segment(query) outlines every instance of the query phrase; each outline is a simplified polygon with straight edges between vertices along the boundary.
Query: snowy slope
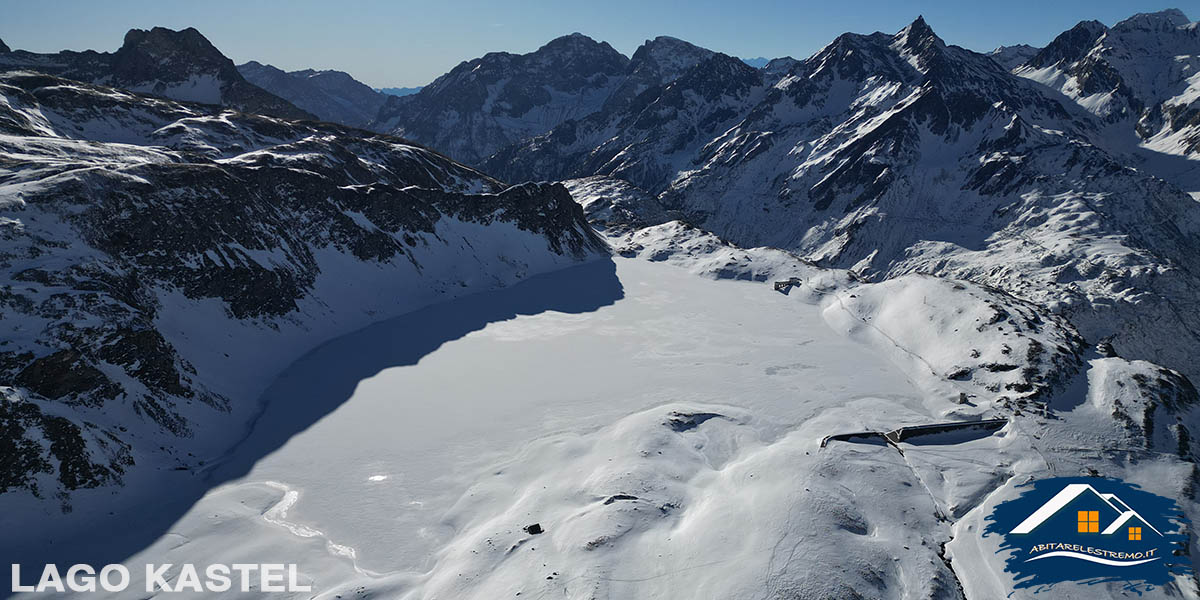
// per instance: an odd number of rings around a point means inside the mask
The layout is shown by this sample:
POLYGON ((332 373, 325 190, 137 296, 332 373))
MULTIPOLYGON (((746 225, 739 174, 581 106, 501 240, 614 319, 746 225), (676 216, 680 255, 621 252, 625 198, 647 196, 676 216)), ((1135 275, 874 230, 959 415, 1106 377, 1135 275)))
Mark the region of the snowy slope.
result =
MULTIPOLYGON (((166 469, 194 469, 229 445, 256 411, 255 399, 275 373, 318 342, 377 320, 473 291, 502 287, 533 274, 604 254, 605 250, 562 185, 529 184, 510 187, 400 139, 329 125, 304 124, 154 99, 34 73, 11 73, 0 76, 0 154, 4 158, 0 190, 3 273, 3 319, 9 330, 0 349, 5 444, 16 454, 4 462, 0 503, 70 509, 75 490, 113 486, 132 479, 143 482, 166 469)), ((28 513, 10 509, 6 518, 19 519, 28 513)), ((130 497, 155 489, 143 484, 130 497)))
MULTIPOLYGON (((297 389, 327 393, 323 380, 361 359, 386 361, 388 333, 526 297, 560 298, 564 308, 495 322, 441 347, 417 363, 350 373, 356 385, 336 391, 351 396, 333 413, 228 483, 211 490, 164 535, 127 563, 209 563, 230 555, 247 561, 268 548, 279 561, 296 563, 317 597, 479 598, 557 596, 588 598, 773 597, 822 598, 1034 598, 1029 589, 1014 591, 993 538, 979 536, 985 515, 1027 478, 1088 473, 1124 478, 1176 498, 1195 519, 1193 444, 1183 430, 1200 426, 1196 392, 1178 374, 1149 364, 1095 355, 1064 320, 1034 305, 977 284, 911 275, 880 283, 862 282, 846 271, 817 267, 781 250, 736 248, 703 231, 673 221, 612 235, 616 271, 569 270, 375 326, 319 350, 294 365, 268 392, 267 430, 282 420, 297 389), (982 418, 1007 418, 1004 428, 949 439, 915 436, 897 445, 821 440, 831 435, 982 418), (620 282, 620 297, 587 295, 598 303, 577 304, 574 290, 595 285, 610 273, 620 282), (457 377, 463 364, 476 365, 476 378, 457 377), (771 282, 793 281, 782 294, 771 282)), ((1123 585, 1059 584, 1055 598, 1120 598, 1131 592, 1123 585)), ((1193 580, 1138 592, 1145 598, 1198 596, 1193 580)))
POLYGON ((1200 27, 1177 8, 1154 13, 1137 14, 1108 28, 1097 22, 1084 22, 1060 36, 1045 49, 1013 68, 1015 74, 1037 81, 1061 93, 1107 125, 1093 136, 1093 142, 1126 155, 1133 163, 1169 180, 1181 180, 1188 191, 1200 192, 1200 177, 1187 173, 1197 171, 1200 156, 1200 27), (1193 160, 1178 160, 1171 157, 1187 157, 1193 160))

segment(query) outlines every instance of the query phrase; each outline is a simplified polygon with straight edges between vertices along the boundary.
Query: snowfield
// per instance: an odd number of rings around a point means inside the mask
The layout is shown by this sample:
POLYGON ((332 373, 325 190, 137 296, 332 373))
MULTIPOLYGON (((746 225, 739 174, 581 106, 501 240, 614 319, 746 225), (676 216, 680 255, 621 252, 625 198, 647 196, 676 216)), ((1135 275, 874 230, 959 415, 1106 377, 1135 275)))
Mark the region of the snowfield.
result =
MULTIPOLYGON (((1170 426, 1151 427, 1153 445, 1112 417, 1115 405, 1138 417, 1162 410, 1160 423, 1197 420, 1187 398, 1158 403, 1162 390, 1123 385, 1139 373, 1161 376, 1159 367, 1085 351, 1070 327, 1007 295, 969 284, 914 275, 874 285, 855 281, 847 272, 816 268, 776 250, 732 248, 709 235, 674 222, 611 239, 618 252, 651 255, 600 261, 545 274, 503 290, 470 296, 380 323, 322 346, 287 369, 264 395, 265 411, 245 441, 197 479, 179 481, 206 494, 155 542, 126 560, 140 590, 141 564, 259 562, 295 563, 317 597, 484 598, 997 598, 1013 589, 995 539, 979 536, 988 511, 1029 478, 1090 473, 1117 476, 1183 499, 1194 469, 1175 454, 1170 426), (831 435, 988 418, 1009 419, 1000 430, 912 438, 897 445, 824 439, 831 435), (1017 355, 1032 380, 1059 382, 1036 403, 1008 387, 1015 370, 972 369, 970 358, 993 365, 1017 355), (314 420, 313 424, 286 440, 277 433, 314 420), (1050 359, 1027 362, 1034 344, 1050 359), (337 407, 322 419, 311 418, 323 406, 337 407)), ((1054 598, 1122 597, 1123 586, 1059 584, 1054 598)), ((1191 581, 1143 592, 1147 596, 1197 597, 1191 581)), ((129 527, 123 518, 96 527, 129 527)))

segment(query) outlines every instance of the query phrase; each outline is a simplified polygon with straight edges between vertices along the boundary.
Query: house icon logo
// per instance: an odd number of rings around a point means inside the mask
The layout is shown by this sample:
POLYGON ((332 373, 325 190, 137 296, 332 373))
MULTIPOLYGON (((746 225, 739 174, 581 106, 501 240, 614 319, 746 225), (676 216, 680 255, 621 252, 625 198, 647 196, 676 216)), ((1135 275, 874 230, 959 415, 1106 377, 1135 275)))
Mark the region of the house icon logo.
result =
POLYGON ((1058 524, 1073 518, 1074 533, 1081 535, 1098 534, 1097 543, 1124 540, 1135 544, 1115 553, 1100 549, 1089 548, 1097 552, 1083 553, 1068 549, 1054 549, 1029 558, 1030 561, 1054 557, 1074 558, 1117 567, 1132 566, 1162 559, 1156 555, 1157 545, 1142 536, 1153 535, 1161 538, 1163 534, 1136 511, 1115 494, 1098 492, 1092 485, 1085 483, 1072 483, 1067 485, 1057 494, 1009 532, 1010 535, 1030 534, 1036 529, 1049 523, 1058 524), (1110 541, 1102 536, 1114 536, 1110 541))
POLYGON ((984 535, 1000 535, 1001 556, 1005 556, 1005 571, 1014 575, 1014 587, 1050 586, 1065 581, 1092 583, 1120 581, 1140 589, 1175 586, 1180 575, 1192 572, 1186 552, 1188 542, 1183 514, 1174 501, 1117 480, 1102 478, 1055 478, 1035 481, 1017 488, 1023 490, 1018 498, 997 505, 988 520, 984 535))

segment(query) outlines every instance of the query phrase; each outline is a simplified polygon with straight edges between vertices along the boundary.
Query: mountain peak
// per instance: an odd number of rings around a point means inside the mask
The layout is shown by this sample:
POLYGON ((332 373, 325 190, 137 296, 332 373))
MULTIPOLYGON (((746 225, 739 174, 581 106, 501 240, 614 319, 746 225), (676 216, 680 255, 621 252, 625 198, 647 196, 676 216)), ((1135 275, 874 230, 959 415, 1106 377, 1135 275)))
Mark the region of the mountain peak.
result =
MULTIPOLYGON (((634 52, 633 59, 652 57, 658 60, 673 56, 699 56, 706 57, 712 52, 705 49, 675 37, 667 36, 658 36, 651 40, 647 40, 634 52)), ((692 62, 698 62, 698 58, 692 62)))
POLYGON ((918 16, 915 20, 899 32, 893 37, 892 46, 922 71, 926 70, 937 61, 941 49, 945 48, 945 44, 925 21, 922 16, 918 16))
POLYGON ((576 71, 580 69, 591 71, 595 70, 606 71, 613 69, 622 70, 629 59, 605 42, 599 41, 580 33, 576 32, 553 39, 531 54, 525 56, 524 60, 530 60, 536 63, 561 63, 561 68, 569 68, 576 71))
POLYGON ((0 40, 0 53, 6 53, 11 51, 9 47, 2 41, 4 40, 0 40))
POLYGON ((651 40, 647 40, 634 52, 629 65, 631 72, 639 72, 650 77, 642 84, 650 84, 650 79, 657 83, 666 83, 672 81, 696 64, 708 58, 713 52, 677 38, 666 36, 659 36, 651 40))
POLYGON ((592 38, 584 34, 578 32, 574 32, 553 39, 545 44, 542 48, 557 46, 598 45, 607 45, 602 42, 598 42, 592 38))
POLYGON ((1040 51, 1040 49, 1026 44, 1018 44, 1009 46, 999 46, 987 55, 1000 64, 1007 70, 1011 70, 1026 62, 1040 51))
POLYGON ((162 45, 170 44, 188 46, 194 49, 202 48, 216 52, 216 48, 196 28, 190 27, 178 31, 162 27, 155 27, 149 30, 132 29, 127 32, 124 39, 123 48, 145 44, 162 45))
MULTIPOLYGON (((232 61, 226 57, 197 30, 191 27, 178 31, 155 26, 152 30, 132 29, 125 36, 123 45, 114 55, 114 75, 120 79, 140 81, 154 78, 160 75, 163 69, 186 69, 192 72, 207 71, 217 71, 234 78, 240 78, 232 61)), ((188 74, 178 73, 181 79, 186 79, 188 74)))
POLYGON ((1080 22, 1070 29, 1057 36, 1054 40, 1030 59, 1025 65, 1035 68, 1042 68, 1064 61, 1068 63, 1080 60, 1094 45, 1097 39, 1108 31, 1108 27, 1099 21, 1092 20, 1080 22))
POLYGON ((922 16, 918 16, 915 20, 894 36, 894 42, 914 55, 919 55, 935 47, 944 47, 944 43, 926 22, 922 16))
POLYGON ((1188 25, 1191 21, 1180 9, 1172 8, 1156 12, 1148 13, 1138 13, 1114 25, 1114 29, 1146 29, 1175 28, 1188 25))
POLYGON ((650 40, 646 40, 635 52, 635 56, 644 49, 656 55, 660 55, 673 52, 693 52, 702 48, 681 39, 669 36, 658 36, 650 40))

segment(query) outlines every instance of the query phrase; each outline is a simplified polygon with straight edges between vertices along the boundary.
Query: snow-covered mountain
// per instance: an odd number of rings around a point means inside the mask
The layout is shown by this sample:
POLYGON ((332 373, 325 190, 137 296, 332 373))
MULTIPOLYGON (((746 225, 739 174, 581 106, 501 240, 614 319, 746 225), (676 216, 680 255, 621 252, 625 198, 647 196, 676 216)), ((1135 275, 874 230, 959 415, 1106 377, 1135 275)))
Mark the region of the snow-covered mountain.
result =
MULTIPOLYGON (((1124 165, 1123 157, 1090 143, 1102 126, 1039 84, 1012 75, 992 57, 945 44, 921 18, 896 34, 845 34, 778 78, 717 53, 662 89, 641 95, 630 107, 596 113, 499 152, 483 168, 505 179, 556 179, 600 175, 624 179, 656 198, 657 205, 738 245, 783 247, 819 264, 849 269, 874 280, 916 272, 967 279, 996 286, 1069 315, 1089 340, 1113 337, 1124 355, 1147 359, 1200 376, 1188 357, 1200 348, 1196 264, 1200 264, 1200 212, 1180 187, 1124 165), (1177 336, 1178 344, 1160 344, 1162 335, 1177 336)), ((1041 53, 1056 52, 1061 44, 1053 44, 1041 53)))
POLYGON ((387 96, 354 79, 349 74, 334 70, 305 70, 286 72, 273 66, 251 61, 237 67, 240 74, 249 82, 287 100, 296 106, 323 120, 363 128, 375 119, 387 96))
POLYGON ((462 63, 415 94, 388 98, 372 128, 393 133, 431 146, 466 164, 474 164, 498 149, 530 136, 540 134, 567 119, 581 117, 597 110, 620 82, 629 60, 608 45, 577 33, 553 40, 537 50, 524 55, 496 52, 462 63))
POLYGON ((133 29, 128 32, 120 49, 112 53, 89 50, 83 52, 67 51, 51 54, 41 54, 20 50, 0 53, 0 70, 28 69, 60 76, 70 79, 183 101, 222 105, 242 111, 294 119, 312 118, 311 114, 245 80, 232 61, 223 55, 197 29, 189 28, 178 31, 160 27, 149 30, 133 29))
POLYGON ((255 400, 277 371, 321 341, 392 315, 474 291, 493 288, 607 252, 565 189, 557 184, 507 185, 402 140, 329 124, 301 123, 152 98, 27 71, 0 75, 0 263, 4 264, 0 311, 7 330, 1 349, 0 447, 7 448, 0 474, 0 492, 55 499, 69 509, 73 490, 152 480, 156 471, 197 468, 234 442, 258 409, 255 400))
POLYGON ((1007 69, 1010 70, 1026 62, 1038 53, 1041 49, 1025 44, 1018 44, 1009 46, 1000 46, 993 50, 989 55, 1007 69))
MULTIPOLYGON (((0 316, 14 330, 0 345, 0 529, 19 531, 0 560, 74 563, 98 555, 128 564, 256 562, 266 547, 275 561, 299 564, 316 597, 1031 598, 1005 568, 999 537, 982 535, 992 509, 1030 480, 1066 476, 1115 477, 1175 500, 1191 523, 1200 523, 1200 366, 1200 218, 1196 153, 1186 146, 1194 24, 1170 10, 1114 25, 1084 22, 1041 49, 1014 45, 985 54, 946 44, 921 17, 897 33, 843 34, 807 59, 776 58, 760 67, 665 36, 647 41, 630 58, 576 33, 523 56, 495 52, 461 65, 415 95, 387 100, 373 126, 403 133, 432 148, 331 123, 298 122, 170 101, 23 71, 0 76, 0 316), (105 511, 114 501, 152 506, 141 524, 105 511), (183 490, 157 505, 165 481, 183 490), (477 172, 434 151, 482 165, 477 172), (509 186, 500 181, 562 181, 509 186)), ((1200 597, 1198 578, 1189 573, 1157 586, 1095 580, 1035 591, 1058 598, 1200 597)), ((1200 548, 1193 524, 1171 522, 1188 541, 1171 559, 1195 564, 1200 548)))
POLYGON ((646 41, 629 59, 606 44, 577 33, 555 39, 534 52, 523 55, 496 52, 462 64, 411 96, 389 98, 372 127, 424 143, 468 164, 477 165, 494 152, 522 140, 545 133, 561 123, 581 119, 602 110, 612 110, 629 105, 645 90, 669 83, 712 52, 677 39, 664 36, 646 41))
POLYGON ((1158 152, 1183 155, 1200 153, 1200 26, 1176 8, 1155 13, 1140 13, 1109 27, 1095 21, 1085 21, 1061 35, 1045 48, 1013 69, 1014 73, 1042 83, 1060 92, 1106 123, 1115 125, 1116 132, 1104 132, 1105 136, 1136 134, 1141 142, 1158 152))

